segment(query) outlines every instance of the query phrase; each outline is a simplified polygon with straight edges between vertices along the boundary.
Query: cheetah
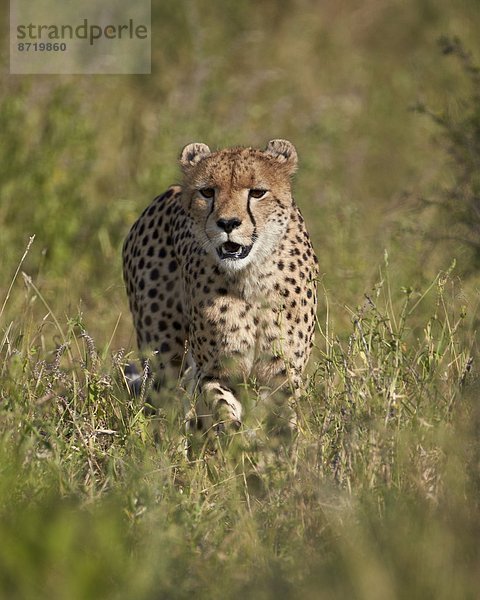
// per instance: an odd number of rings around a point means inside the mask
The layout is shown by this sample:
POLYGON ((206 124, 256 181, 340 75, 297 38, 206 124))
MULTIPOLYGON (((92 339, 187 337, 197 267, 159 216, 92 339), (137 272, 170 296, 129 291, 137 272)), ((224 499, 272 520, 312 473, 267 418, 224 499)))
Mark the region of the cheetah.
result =
POLYGON ((186 416, 187 429, 204 433, 238 429, 242 422, 242 406, 235 388, 241 383, 254 382, 263 395, 284 393, 288 427, 295 427, 296 399, 301 391, 301 378, 312 348, 316 316, 318 263, 302 216, 292 196, 291 178, 297 167, 297 153, 293 144, 286 140, 276 139, 269 142, 265 150, 239 147, 213 151, 204 143, 189 143, 180 154, 183 185, 175 185, 153 200, 132 227, 123 245, 123 272, 139 348, 142 353, 154 352, 158 365, 156 378, 159 382, 163 376, 183 377, 193 406, 186 416))

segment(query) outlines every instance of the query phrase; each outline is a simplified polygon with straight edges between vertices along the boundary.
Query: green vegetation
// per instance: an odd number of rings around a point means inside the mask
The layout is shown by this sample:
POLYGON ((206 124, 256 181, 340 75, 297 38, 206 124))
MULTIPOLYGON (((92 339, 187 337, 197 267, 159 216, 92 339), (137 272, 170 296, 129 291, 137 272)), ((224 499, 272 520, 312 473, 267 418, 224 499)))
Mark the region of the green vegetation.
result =
POLYGON ((480 97, 480 7, 476 1, 317 2, 302 0, 256 2, 164 0, 153 8, 153 70, 151 76, 31 77, 9 76, 6 54, 0 91, 0 251, 0 598, 12 599, 241 597, 250 598, 477 598, 480 581, 480 421, 478 372, 480 97), (247 411, 246 429, 189 464, 183 453, 181 402, 174 390, 157 417, 146 415, 141 401, 129 396, 122 367, 136 350, 121 277, 120 246, 130 225, 148 201, 180 176, 174 160, 183 144, 196 140, 218 147, 233 144, 262 145, 275 136, 294 141, 301 160, 294 192, 309 225, 322 268, 316 346, 301 407, 300 435, 288 453, 264 446, 254 411, 247 411))
POLYGON ((440 38, 440 44, 444 54, 454 54, 460 62, 471 88, 467 97, 463 98, 454 109, 448 107, 439 113, 431 110, 421 103, 417 106, 417 110, 428 115, 440 128, 443 140, 453 163, 453 181, 443 189, 437 190, 434 198, 422 199, 421 204, 427 209, 431 204, 434 208, 433 214, 435 218, 430 236, 433 241, 452 242, 451 251, 459 244, 471 252, 463 262, 463 269, 467 272, 478 270, 480 263, 480 68, 473 62, 472 57, 463 47, 458 39, 440 38))

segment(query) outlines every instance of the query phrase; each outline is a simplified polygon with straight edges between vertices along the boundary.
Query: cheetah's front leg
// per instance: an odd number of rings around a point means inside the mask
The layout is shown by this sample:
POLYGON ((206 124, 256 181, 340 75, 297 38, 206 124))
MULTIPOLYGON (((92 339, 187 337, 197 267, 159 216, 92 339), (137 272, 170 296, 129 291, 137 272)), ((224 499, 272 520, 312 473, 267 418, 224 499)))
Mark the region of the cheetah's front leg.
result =
POLYGON ((194 400, 194 405, 188 412, 186 418, 187 428, 187 432, 197 432, 208 435, 217 434, 226 430, 237 430, 241 427, 242 410, 242 406, 235 396, 231 389, 221 383, 219 380, 211 378, 199 378, 196 384, 190 387, 190 397, 194 400))

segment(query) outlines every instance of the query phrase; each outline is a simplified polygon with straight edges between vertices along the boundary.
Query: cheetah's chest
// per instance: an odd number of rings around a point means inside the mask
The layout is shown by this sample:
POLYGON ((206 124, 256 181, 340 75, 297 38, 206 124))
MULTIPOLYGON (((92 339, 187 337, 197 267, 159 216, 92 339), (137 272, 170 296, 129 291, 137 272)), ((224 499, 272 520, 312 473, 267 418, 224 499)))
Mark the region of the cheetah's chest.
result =
POLYGON ((240 372, 245 376, 250 376, 265 349, 267 340, 277 340, 279 329, 275 310, 272 311, 272 298, 261 292, 265 287, 252 284, 245 291, 245 286, 221 276, 217 269, 214 287, 206 282, 212 279, 208 268, 203 267, 204 274, 185 282, 185 300, 189 317, 189 340, 192 354, 197 366, 202 366, 207 370, 218 368, 224 370, 240 372))

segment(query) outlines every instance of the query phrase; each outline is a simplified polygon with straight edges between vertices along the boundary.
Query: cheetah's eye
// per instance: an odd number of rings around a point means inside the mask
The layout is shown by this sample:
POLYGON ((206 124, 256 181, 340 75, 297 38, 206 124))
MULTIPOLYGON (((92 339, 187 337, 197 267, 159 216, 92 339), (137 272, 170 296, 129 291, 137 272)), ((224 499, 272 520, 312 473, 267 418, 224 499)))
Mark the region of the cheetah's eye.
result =
POLYGON ((269 190, 257 189, 250 189, 249 192, 249 197, 255 198, 258 199, 262 198, 267 192, 269 190))
POLYGON ((205 198, 209 198, 207 199, 213 198, 215 194, 215 190, 212 188, 203 188, 199 190, 200 194, 205 198))

